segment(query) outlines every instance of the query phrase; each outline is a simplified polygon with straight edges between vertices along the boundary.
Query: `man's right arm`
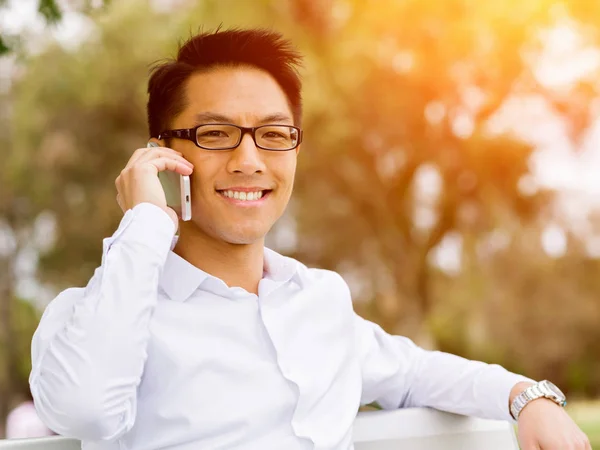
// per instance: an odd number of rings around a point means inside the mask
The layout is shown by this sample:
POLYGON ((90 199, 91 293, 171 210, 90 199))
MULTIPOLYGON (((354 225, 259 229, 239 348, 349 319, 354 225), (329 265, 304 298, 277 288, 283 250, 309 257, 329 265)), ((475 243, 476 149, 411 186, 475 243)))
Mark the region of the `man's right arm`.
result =
POLYGON ((156 302, 159 276, 169 251, 175 231, 174 223, 164 209, 149 203, 141 203, 126 213, 116 233, 110 238, 104 240, 102 262, 85 289, 67 289, 51 302, 44 314, 32 341, 32 368, 30 384, 38 413, 47 426, 59 434, 84 440, 113 440, 132 428, 136 414, 136 391, 141 379, 146 358, 149 335, 149 322, 156 302))

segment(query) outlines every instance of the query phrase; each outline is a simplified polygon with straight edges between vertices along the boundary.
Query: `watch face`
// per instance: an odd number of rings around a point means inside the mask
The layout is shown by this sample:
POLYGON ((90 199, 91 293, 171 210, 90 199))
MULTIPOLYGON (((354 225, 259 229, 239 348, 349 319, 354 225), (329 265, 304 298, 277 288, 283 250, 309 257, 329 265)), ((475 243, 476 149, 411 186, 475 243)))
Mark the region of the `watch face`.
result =
POLYGON ((563 400, 566 398, 563 392, 555 385, 551 382, 550 381, 546 381, 546 385, 550 391, 560 399, 563 400))

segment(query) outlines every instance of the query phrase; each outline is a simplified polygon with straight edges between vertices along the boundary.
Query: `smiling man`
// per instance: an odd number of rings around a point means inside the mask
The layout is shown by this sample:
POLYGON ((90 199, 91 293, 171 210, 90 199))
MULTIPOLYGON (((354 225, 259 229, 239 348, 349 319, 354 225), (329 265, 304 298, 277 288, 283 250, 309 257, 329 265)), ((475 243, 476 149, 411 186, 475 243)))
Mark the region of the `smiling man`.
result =
POLYGON ((507 420, 518 417, 520 440, 524 449, 589 449, 587 440, 561 407, 565 397, 550 382, 535 383, 501 368, 443 353, 425 351, 404 337, 392 336, 354 314, 349 290, 343 279, 334 272, 312 269, 263 247, 265 235, 283 213, 291 195, 301 141, 301 84, 296 70, 301 58, 279 34, 261 30, 236 30, 196 35, 181 48, 176 59, 156 67, 149 81, 148 121, 151 141, 159 147, 137 149, 117 179, 118 202, 125 213, 117 232, 104 241, 102 263, 86 287, 65 290, 49 305, 33 338, 31 387, 38 412, 49 427, 60 434, 82 439, 86 450, 297 449, 352 449, 352 423, 360 405, 376 401, 385 408, 427 406, 457 413, 507 420), (163 170, 191 176, 192 220, 182 222, 168 206, 157 174, 163 170))

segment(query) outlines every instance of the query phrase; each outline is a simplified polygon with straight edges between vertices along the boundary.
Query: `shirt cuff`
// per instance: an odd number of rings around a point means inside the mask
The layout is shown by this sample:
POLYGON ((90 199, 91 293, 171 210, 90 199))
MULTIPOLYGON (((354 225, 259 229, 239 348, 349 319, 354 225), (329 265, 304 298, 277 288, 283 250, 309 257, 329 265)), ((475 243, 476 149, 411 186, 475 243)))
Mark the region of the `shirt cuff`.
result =
POLYGON ((511 421, 513 424, 517 422, 512 416, 510 412, 510 394, 515 385, 521 382, 536 383, 536 381, 528 378, 508 371, 498 366, 499 370, 494 376, 496 385, 495 393, 497 393, 495 400, 497 408, 500 410, 504 420, 511 421))
POLYGON ((170 217, 162 208, 150 203, 141 203, 126 212, 122 219, 118 228, 112 237, 103 240, 103 255, 107 254, 111 246, 118 243, 131 244, 139 244, 153 251, 159 256, 162 261, 166 260, 168 253, 171 249, 176 230, 175 225, 170 217))

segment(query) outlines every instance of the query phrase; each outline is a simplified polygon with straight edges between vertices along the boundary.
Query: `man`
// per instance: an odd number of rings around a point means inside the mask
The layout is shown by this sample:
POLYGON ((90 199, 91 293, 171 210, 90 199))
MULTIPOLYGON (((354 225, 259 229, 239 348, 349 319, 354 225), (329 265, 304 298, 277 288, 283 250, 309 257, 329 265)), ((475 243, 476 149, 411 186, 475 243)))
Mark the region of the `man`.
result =
POLYGON ((416 347, 409 339, 387 335, 381 328, 354 315, 348 286, 337 273, 313 269, 264 248, 264 236, 282 214, 290 198, 301 141, 301 85, 296 69, 301 57, 276 33, 259 30, 238 30, 196 35, 181 48, 176 59, 156 67, 149 81, 148 117, 151 141, 160 147, 137 149, 117 179, 118 202, 125 214, 116 233, 104 241, 102 264, 85 288, 67 289, 48 306, 33 340, 33 366, 30 382, 37 409, 48 426, 60 434, 84 440, 84 449, 352 449, 352 424, 359 405, 376 401, 386 408, 425 406, 476 416, 512 420, 509 406, 514 403, 524 449, 590 449, 586 438, 554 400, 533 398, 549 386, 539 385, 498 367, 416 347), (167 205, 157 174, 163 170, 191 176, 192 221, 181 221, 167 205))

